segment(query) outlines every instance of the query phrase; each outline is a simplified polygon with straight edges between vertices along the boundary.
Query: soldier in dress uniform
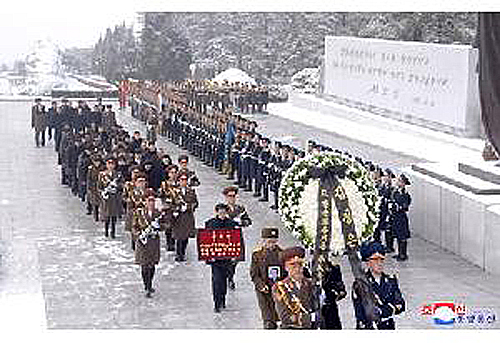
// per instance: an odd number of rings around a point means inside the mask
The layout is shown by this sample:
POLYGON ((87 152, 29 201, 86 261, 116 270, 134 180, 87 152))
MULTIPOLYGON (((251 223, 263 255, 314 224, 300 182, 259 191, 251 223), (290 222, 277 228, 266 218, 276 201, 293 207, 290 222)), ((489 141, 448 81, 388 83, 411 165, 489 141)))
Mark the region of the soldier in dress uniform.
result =
POLYGON ((135 262, 141 266, 141 273, 146 293, 146 297, 151 298, 155 290, 152 286, 155 269, 155 265, 159 264, 160 256, 160 237, 159 237, 161 213, 155 207, 155 197, 151 194, 147 199, 147 206, 138 208, 134 211, 133 220, 133 236, 136 237, 135 262))
MULTIPOLYGON (((228 214, 229 218, 237 222, 240 227, 247 227, 251 225, 252 221, 243 205, 237 203, 238 193, 238 188, 234 186, 231 186, 224 188, 223 192, 222 192, 225 198, 225 202, 228 207, 228 214)), ((234 290, 235 288, 234 276, 236 267, 239 261, 233 260, 229 262, 228 277, 228 285, 230 289, 234 290)))
POLYGON ((282 280, 284 276, 284 268, 281 254, 283 250, 278 244, 279 230, 276 228, 263 228, 261 234, 263 240, 262 244, 253 251, 250 269, 250 275, 251 279, 254 284, 263 323, 264 329, 277 329, 279 318, 275 306, 271 291, 274 284, 278 281, 282 280))
POLYGON ((395 322, 393 316, 402 313, 405 309, 405 302, 399 287, 397 278, 394 276, 390 276, 384 273, 385 247, 378 242, 372 241, 362 245, 360 251, 362 259, 367 264, 368 268, 366 275, 375 295, 377 309, 380 319, 375 323, 368 320, 363 307, 362 302, 360 288, 357 281, 354 282, 352 289, 352 297, 354 305, 356 320, 356 329, 395 329, 395 322))
POLYGON ((166 239, 166 245, 167 251, 175 251, 175 240, 172 232, 175 218, 174 213, 178 214, 178 210, 182 203, 182 199, 180 195, 180 191, 177 179, 178 173, 178 165, 169 165, 166 169, 166 176, 164 181, 162 181, 159 191, 159 196, 162 201, 163 225, 162 229, 165 233, 166 239))
POLYGON ((101 212, 105 225, 105 237, 109 237, 109 227, 111 223, 111 231, 110 235, 113 239, 115 238, 117 217, 121 215, 122 205, 122 198, 121 194, 122 190, 122 177, 116 170, 116 166, 117 160, 111 156, 106 159, 106 170, 99 173, 99 177, 98 188, 101 193, 101 212))
POLYGON ((288 274, 286 278, 275 283, 272 288, 272 292, 275 303, 276 310, 281 322, 281 329, 313 329, 313 315, 316 310, 314 298, 314 286, 311 279, 305 276, 304 272, 305 260, 305 250, 301 247, 297 247, 287 248, 282 252, 284 267, 288 274))
POLYGON ((409 223, 407 214, 411 201, 411 197, 405 187, 411 183, 403 173, 397 178, 397 188, 393 191, 391 201, 389 206, 391 226, 398 243, 398 254, 394 256, 398 261, 404 261, 408 259, 407 250, 407 241, 410 236, 409 223))
MULTIPOLYGON (((143 199, 145 194, 146 188, 146 179, 142 173, 139 166, 133 166, 131 173, 131 180, 125 182, 123 192, 123 199, 125 202, 125 217, 124 230, 127 232, 132 232, 132 228, 133 214, 134 210, 143 205, 143 199), (141 179, 139 182, 139 177, 141 179)), ((131 240, 131 246, 134 251, 135 248, 135 241, 133 237, 131 240)))
POLYGON ((186 155, 181 155, 178 157, 179 169, 179 173, 183 173, 188 175, 188 185, 191 187, 198 187, 200 184, 200 182, 194 171, 189 169, 188 168, 189 157, 186 155))
POLYGON ((91 164, 88 168, 86 185, 87 189, 87 214, 91 215, 93 212, 95 221, 98 222, 99 220, 99 208, 101 200, 100 199, 100 193, 98 188, 99 176, 102 166, 100 156, 94 152, 91 156, 91 164))
POLYGON ((267 164, 268 165, 271 155, 269 147, 270 140, 264 137, 260 141, 261 147, 258 158, 255 172, 256 176, 254 197, 259 197, 264 196, 258 201, 268 201, 268 192, 267 177, 269 173, 267 164))
POLYGON ((388 206, 391 196, 392 192, 391 177, 392 173, 390 169, 387 169, 381 173, 381 179, 379 184, 377 188, 380 199, 379 212, 380 210, 380 216, 378 225, 374 233, 375 240, 380 241, 381 233, 384 232, 385 240, 386 251, 390 253, 394 251, 393 246, 393 237, 389 223, 389 211, 388 206))
POLYGON ((45 107, 42 103, 42 99, 40 98, 35 99, 35 104, 32 108, 32 114, 31 125, 35 132, 35 139, 36 147, 45 146, 45 132, 47 125, 47 115, 45 111, 45 107), (41 143, 40 140, 40 135, 41 137, 41 143))
MULTIPOLYGON (((210 260, 205 262, 210 265, 212 270, 212 289, 214 304, 214 312, 219 313, 222 308, 226 308, 227 281, 227 277, 230 259, 220 259, 216 260, 210 260)), ((220 203, 215 206, 215 217, 207 221, 205 224, 205 229, 236 229, 239 225, 228 217, 228 205, 220 203)))
POLYGON ((195 220, 194 213, 198 206, 198 200, 195 189, 188 185, 188 181, 189 177, 187 173, 180 172, 178 177, 179 187, 180 202, 176 210, 177 215, 174 221, 173 230, 173 237, 176 241, 176 254, 175 261, 186 261, 186 250, 189 238, 195 231, 195 220))
POLYGON ((274 210, 278 210, 278 201, 279 189, 281 180, 282 162, 282 154, 281 156, 282 145, 280 141, 276 141, 270 158, 269 173, 269 188, 273 193, 273 197, 274 201, 270 208, 274 210))

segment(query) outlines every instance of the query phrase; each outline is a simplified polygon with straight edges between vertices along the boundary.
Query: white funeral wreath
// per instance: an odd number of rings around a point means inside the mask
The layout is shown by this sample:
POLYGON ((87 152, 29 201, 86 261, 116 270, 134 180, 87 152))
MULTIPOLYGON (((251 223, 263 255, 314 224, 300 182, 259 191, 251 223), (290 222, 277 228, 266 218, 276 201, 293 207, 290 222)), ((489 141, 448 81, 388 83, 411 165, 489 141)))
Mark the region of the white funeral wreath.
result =
MULTIPOLYGON (((324 152, 316 155, 309 155, 295 162, 286 172, 282 180, 279 191, 279 212, 285 227, 308 248, 314 247, 318 214, 318 197, 319 179, 310 178, 309 170, 314 167, 324 169, 331 167, 346 166, 345 178, 339 178, 340 183, 344 189, 347 197, 359 243, 370 238, 378 221, 378 195, 368 171, 354 159, 350 159, 333 152, 324 152)), ((337 209, 333 200, 332 203, 332 234, 330 248, 331 253, 338 256, 344 252, 345 246, 337 209)))

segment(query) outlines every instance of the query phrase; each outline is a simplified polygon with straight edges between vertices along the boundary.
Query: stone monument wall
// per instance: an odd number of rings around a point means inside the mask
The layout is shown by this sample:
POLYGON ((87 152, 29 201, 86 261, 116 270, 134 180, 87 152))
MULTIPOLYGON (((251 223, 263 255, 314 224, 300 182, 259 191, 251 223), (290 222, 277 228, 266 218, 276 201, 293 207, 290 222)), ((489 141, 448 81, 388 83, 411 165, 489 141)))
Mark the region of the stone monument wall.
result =
POLYGON ((461 136, 476 137, 480 136, 480 110, 478 90, 477 50, 470 46, 433 44, 347 37, 339 37, 327 36, 325 44, 325 57, 322 90, 324 95, 331 96, 356 103, 383 109, 383 114, 390 117, 461 136))

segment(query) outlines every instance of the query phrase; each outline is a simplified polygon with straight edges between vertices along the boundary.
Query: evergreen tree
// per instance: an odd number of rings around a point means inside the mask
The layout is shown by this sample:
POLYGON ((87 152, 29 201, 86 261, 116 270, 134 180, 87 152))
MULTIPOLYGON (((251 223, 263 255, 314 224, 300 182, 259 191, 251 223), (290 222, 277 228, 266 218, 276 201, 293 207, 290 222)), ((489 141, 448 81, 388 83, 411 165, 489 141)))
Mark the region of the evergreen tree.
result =
POLYGON ((174 28, 173 21, 174 14, 170 13, 157 13, 153 12, 144 14, 144 26, 141 37, 141 78, 159 80, 178 80, 185 79, 189 74, 189 66, 191 63, 190 47, 186 39, 174 28))

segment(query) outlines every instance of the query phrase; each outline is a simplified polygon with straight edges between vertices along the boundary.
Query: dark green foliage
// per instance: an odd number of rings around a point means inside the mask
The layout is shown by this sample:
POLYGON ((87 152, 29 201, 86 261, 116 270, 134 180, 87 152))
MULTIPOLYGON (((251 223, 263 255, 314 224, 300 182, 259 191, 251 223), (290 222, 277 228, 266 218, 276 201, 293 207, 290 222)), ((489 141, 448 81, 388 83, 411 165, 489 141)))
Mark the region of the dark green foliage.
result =
POLYGON ((144 13, 144 25, 141 36, 140 78, 146 79, 163 80, 180 80, 188 77, 189 66, 191 62, 190 48, 187 41, 173 26, 173 14, 169 13, 153 13, 144 13))
POLYGON ((105 77, 109 80, 119 80, 130 77, 135 77, 137 73, 138 61, 138 46, 132 29, 123 24, 115 27, 114 30, 108 28, 104 37, 101 37, 94 47, 92 55, 92 71, 105 77))
POLYGON ((347 13, 309 12, 256 12, 246 13, 175 13, 173 22, 178 29, 186 35, 193 50, 195 62, 213 63, 216 73, 231 67, 236 67, 244 70, 258 80, 289 83, 292 75, 306 67, 319 67, 324 51, 324 39, 326 35, 364 37, 450 44, 454 43, 473 44, 477 25, 477 13, 433 12, 394 12, 384 13, 352 12, 347 13))
POLYGON ((94 47, 92 69, 110 80, 116 80, 125 77, 170 80, 188 78, 189 64, 194 62, 199 67, 198 78, 210 78, 231 67, 240 68, 259 81, 274 83, 289 83, 292 75, 305 68, 321 66, 326 35, 349 36, 448 44, 475 44, 477 13, 452 12, 387 12, 381 13, 359 12, 250 12, 166 13, 148 12, 141 14, 143 26, 139 39, 134 38, 132 29, 122 25, 108 30, 94 47))

